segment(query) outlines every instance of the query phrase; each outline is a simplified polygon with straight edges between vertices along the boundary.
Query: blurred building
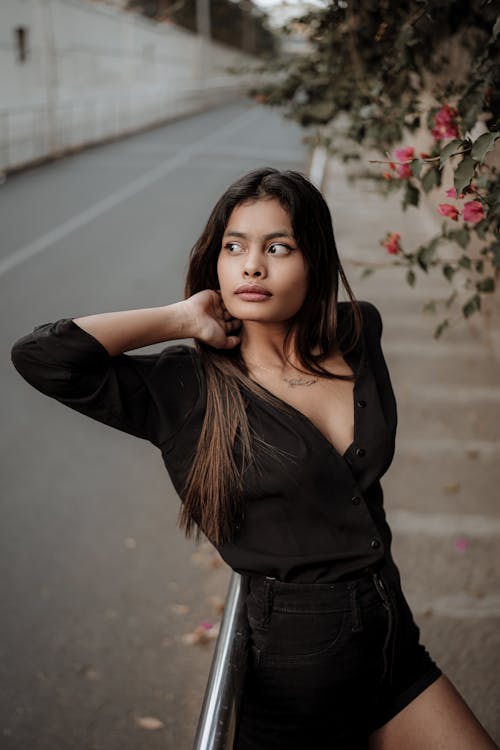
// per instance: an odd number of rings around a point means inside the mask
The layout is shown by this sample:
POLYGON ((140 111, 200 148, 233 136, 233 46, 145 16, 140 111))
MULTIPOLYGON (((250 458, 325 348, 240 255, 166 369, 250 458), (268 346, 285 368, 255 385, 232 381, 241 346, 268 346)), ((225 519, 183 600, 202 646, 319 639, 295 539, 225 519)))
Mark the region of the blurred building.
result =
POLYGON ((170 23, 157 23, 136 12, 125 11, 124 0, 2 0, 0 9, 0 172, 75 149, 218 104, 243 94, 253 81, 251 72, 235 75, 232 71, 243 65, 251 65, 254 59, 237 49, 201 38, 198 34, 170 23))

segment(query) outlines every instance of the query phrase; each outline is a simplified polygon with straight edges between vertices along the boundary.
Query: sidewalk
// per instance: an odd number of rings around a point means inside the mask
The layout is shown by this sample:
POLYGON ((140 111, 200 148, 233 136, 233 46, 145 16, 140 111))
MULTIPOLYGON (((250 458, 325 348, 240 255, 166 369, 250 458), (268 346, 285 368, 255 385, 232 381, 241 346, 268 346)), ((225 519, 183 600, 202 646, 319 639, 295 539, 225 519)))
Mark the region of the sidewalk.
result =
POLYGON ((421 630, 422 641, 495 740, 500 742, 500 686, 497 676, 500 670, 500 567, 498 563, 498 542, 500 535, 500 512, 497 500, 500 481, 500 369, 492 354, 476 336, 468 320, 444 332, 440 340, 433 340, 432 331, 443 316, 420 312, 426 300, 444 299, 453 291, 439 271, 418 275, 414 289, 407 286, 403 268, 392 266, 392 258, 378 242, 388 231, 399 231, 408 250, 435 232, 438 221, 430 215, 411 207, 403 214, 398 194, 383 198, 370 181, 347 182, 350 166, 330 158, 322 188, 331 208, 337 245, 346 275, 356 297, 372 301, 380 309, 384 325, 382 343, 398 404, 398 426, 395 457, 382 482, 388 521, 393 531, 393 554, 401 572, 404 590, 421 630), (361 281, 362 262, 389 262, 361 281))

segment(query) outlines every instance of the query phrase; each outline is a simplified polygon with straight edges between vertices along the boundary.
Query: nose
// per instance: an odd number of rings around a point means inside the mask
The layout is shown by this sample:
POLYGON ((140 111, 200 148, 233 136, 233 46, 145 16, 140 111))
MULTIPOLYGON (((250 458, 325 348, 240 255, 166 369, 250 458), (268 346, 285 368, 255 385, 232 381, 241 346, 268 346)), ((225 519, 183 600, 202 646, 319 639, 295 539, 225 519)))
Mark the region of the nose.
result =
POLYGON ((261 253, 256 251, 254 252, 249 252, 246 257, 243 267, 243 274, 245 278, 263 278, 266 274, 265 262, 261 253))

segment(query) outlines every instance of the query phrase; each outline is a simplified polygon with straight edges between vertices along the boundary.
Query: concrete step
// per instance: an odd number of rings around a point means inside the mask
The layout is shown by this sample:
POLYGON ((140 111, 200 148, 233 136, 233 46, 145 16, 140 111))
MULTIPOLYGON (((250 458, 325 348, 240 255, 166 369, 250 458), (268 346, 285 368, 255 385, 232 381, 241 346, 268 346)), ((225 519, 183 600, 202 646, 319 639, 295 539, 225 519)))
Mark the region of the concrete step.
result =
MULTIPOLYGON (((393 556, 401 574, 403 591, 418 592, 428 601, 434 599, 464 593, 468 599, 479 599, 489 596, 497 597, 500 590, 500 567, 496 564, 499 539, 499 534, 492 534, 489 538, 483 535, 461 532, 451 523, 449 536, 421 532, 412 532, 409 528, 405 531, 395 528, 398 516, 395 511, 392 547, 393 556)), ((489 615, 493 615, 493 603, 490 601, 489 615)), ((390 525, 392 514, 389 510, 387 515, 390 525)))
POLYGON ((397 447, 396 455, 388 471, 381 479, 386 507, 426 513, 482 513, 496 515, 500 510, 498 503, 498 487, 500 483, 500 462, 497 455, 486 456, 479 454, 474 458, 466 455, 459 456, 438 452, 428 456, 409 456, 397 447))

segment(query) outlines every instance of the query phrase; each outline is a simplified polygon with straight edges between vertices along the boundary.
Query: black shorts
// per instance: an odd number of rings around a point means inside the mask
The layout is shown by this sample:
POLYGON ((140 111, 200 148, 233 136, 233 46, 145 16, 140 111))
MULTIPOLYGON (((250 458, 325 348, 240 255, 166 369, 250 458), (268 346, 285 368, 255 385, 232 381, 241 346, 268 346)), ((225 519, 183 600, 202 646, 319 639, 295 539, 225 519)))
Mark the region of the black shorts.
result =
POLYGON ((399 574, 396 567, 385 564, 377 569, 367 568, 359 577, 330 584, 285 583, 265 576, 247 576, 248 591, 246 599, 248 623, 249 654, 234 750, 319 750, 337 748, 344 750, 366 750, 370 733, 385 724, 443 673, 420 642, 420 632, 401 589, 399 574))

